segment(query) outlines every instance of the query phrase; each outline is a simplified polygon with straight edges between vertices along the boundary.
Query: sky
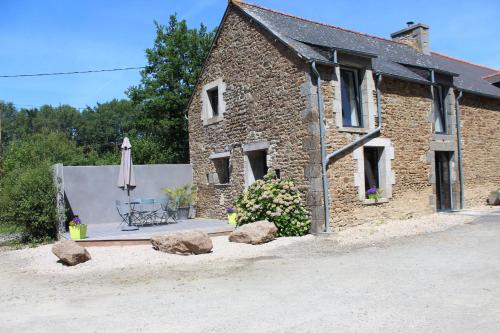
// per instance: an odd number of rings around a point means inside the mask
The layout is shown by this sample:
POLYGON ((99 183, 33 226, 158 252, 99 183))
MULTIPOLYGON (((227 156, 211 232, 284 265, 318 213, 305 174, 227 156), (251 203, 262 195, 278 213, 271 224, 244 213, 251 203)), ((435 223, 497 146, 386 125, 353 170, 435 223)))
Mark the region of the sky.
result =
MULTIPOLYGON (((212 29, 219 24, 228 0, 0 0, 0 75, 43 73, 144 66, 146 62, 144 50, 152 45, 155 37, 154 20, 166 24, 171 14, 177 13, 179 19, 185 19, 190 27, 198 27, 201 22, 212 29)), ((500 70, 500 32, 497 23, 500 12, 500 0, 469 0, 413 1, 393 0, 384 1, 362 0, 322 0, 308 1, 256 0, 253 3, 306 18, 388 38, 391 33, 405 27, 407 21, 421 22, 430 26, 430 45, 433 50, 500 70)), ((0 100, 11 102, 21 107, 68 104, 78 108, 83 108, 118 98, 126 98, 126 88, 140 83, 139 70, 65 76, 18 78, 0 78, 0 100)))

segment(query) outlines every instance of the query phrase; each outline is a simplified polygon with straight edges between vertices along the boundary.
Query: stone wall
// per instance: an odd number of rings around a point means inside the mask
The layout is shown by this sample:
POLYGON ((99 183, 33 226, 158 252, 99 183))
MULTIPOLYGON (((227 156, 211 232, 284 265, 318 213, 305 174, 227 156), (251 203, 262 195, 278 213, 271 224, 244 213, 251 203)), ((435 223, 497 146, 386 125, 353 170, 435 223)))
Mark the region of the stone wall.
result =
POLYGON ((462 134, 463 166, 465 182, 465 192, 466 206, 475 206, 484 204, 490 191, 500 189, 500 100, 477 96, 465 93, 461 103, 462 134))
POLYGON ((308 125, 314 121, 308 97, 312 90, 306 68, 306 64, 288 51, 283 45, 271 38, 237 9, 231 7, 220 29, 220 35, 206 64, 189 107, 190 156, 193 167, 194 181, 199 187, 197 214, 204 217, 224 217, 226 208, 233 205, 235 199, 244 190, 244 153, 241 145, 266 141, 269 145, 268 154, 268 167, 279 169, 282 177, 293 177, 306 193, 309 189, 311 176, 315 176, 318 172, 308 167, 312 159, 318 158, 319 142, 310 135, 315 130, 308 125), (204 126, 201 118, 202 102, 202 87, 208 83, 221 77, 226 86, 223 96, 225 104, 224 120, 204 126), (208 156, 229 150, 231 171, 230 184, 210 184, 207 180, 207 173, 215 173, 215 166, 208 156))
MULTIPOLYGON (((337 227, 358 224, 372 220, 381 220, 391 218, 407 217, 430 212, 429 198, 432 193, 432 187, 430 182, 431 166, 429 159, 429 144, 432 135, 429 117, 432 107, 430 96, 429 87, 388 78, 384 78, 381 85, 383 123, 380 138, 390 138, 394 151, 394 158, 392 162, 392 171, 395 177, 395 182, 392 186, 392 196, 387 203, 381 203, 376 205, 366 204, 359 200, 358 189, 355 185, 355 178, 357 163, 351 151, 329 165, 331 223, 337 227)), ((331 124, 332 120, 328 120, 329 125, 328 138, 328 151, 331 152, 353 141, 368 130, 359 133, 346 131, 342 132, 336 131, 331 124)), ((325 84, 325 104, 327 110, 333 108, 332 103, 337 97, 334 92, 330 91, 331 84, 325 84)))

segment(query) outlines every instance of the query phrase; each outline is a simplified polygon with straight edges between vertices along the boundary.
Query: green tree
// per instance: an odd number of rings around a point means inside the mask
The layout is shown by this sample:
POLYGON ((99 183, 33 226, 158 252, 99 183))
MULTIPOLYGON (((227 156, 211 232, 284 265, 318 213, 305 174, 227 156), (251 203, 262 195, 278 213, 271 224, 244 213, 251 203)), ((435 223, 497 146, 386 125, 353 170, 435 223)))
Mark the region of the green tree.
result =
POLYGON ((32 121, 32 134, 39 133, 46 131, 61 133, 71 139, 75 138, 77 134, 76 131, 81 121, 80 111, 68 105, 63 105, 56 107, 45 105, 35 111, 35 116, 32 121))
POLYGON ((200 25, 199 29, 189 29, 185 20, 178 21, 175 15, 171 15, 168 25, 162 25, 156 22, 156 38, 153 47, 146 50, 148 64, 141 74, 141 84, 129 88, 127 94, 138 107, 137 111, 140 115, 137 125, 139 130, 147 134, 150 141, 156 143, 161 150, 168 153, 165 157, 164 163, 187 162, 189 149, 188 144, 188 130, 186 114, 186 107, 199 75, 204 61, 208 54, 215 32, 208 32, 204 25, 200 25))
POLYGON ((93 108, 88 108, 81 113, 81 122, 77 129, 76 141, 84 148, 86 152, 92 151, 96 152, 99 156, 111 153, 118 153, 120 150, 120 145, 124 136, 133 136, 137 135, 136 123, 138 115, 136 114, 134 106, 132 102, 128 100, 119 100, 115 99, 105 103, 99 103, 93 108))

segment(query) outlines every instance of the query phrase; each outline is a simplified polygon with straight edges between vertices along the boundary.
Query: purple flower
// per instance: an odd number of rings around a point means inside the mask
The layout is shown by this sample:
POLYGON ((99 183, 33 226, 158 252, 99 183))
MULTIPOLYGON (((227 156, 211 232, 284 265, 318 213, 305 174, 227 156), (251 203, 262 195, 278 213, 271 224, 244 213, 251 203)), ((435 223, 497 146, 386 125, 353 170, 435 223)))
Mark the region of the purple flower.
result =
POLYGON ((234 211, 234 209, 232 207, 228 207, 227 209, 226 207, 226 211, 228 214, 232 214, 234 211))
POLYGON ((75 215, 71 222, 75 225, 81 224, 81 220, 78 215, 75 215))
POLYGON ((368 194, 366 195, 370 195, 377 194, 377 189, 375 187, 371 187, 373 188, 368 189, 366 193, 368 194))

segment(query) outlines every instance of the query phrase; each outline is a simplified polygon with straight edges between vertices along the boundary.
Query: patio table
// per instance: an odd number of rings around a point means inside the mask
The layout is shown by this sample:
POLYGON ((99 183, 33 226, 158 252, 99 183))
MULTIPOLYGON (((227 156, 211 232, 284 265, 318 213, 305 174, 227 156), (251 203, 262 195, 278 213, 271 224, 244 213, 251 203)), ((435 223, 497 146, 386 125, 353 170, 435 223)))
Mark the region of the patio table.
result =
POLYGON ((162 210, 162 204, 166 201, 163 199, 151 198, 145 199, 137 198, 130 201, 130 212, 132 217, 133 223, 140 225, 152 224, 164 222, 162 221, 163 213, 159 214, 162 210))

